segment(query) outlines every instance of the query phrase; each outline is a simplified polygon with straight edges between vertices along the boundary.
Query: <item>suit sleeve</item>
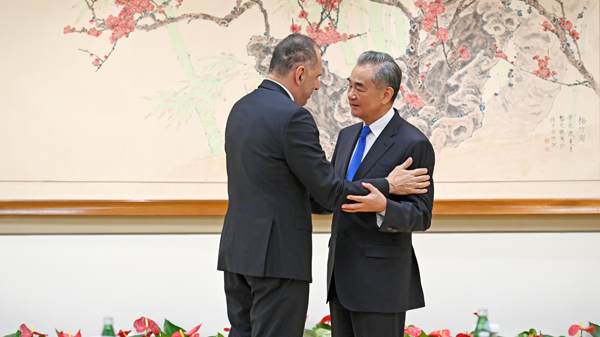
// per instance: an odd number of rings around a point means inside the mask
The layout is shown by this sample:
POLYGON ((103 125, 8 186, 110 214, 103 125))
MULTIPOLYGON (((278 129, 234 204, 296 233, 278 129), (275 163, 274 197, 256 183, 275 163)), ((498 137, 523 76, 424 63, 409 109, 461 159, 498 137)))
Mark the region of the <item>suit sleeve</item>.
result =
MULTIPOLYGON (((345 198, 349 195, 365 195, 370 192, 363 187, 360 182, 351 182, 336 175, 332 165, 326 158, 319 142, 319 132, 312 116, 309 111, 303 108, 297 111, 291 116, 284 133, 283 148, 285 158, 290 169, 308 190, 312 198, 325 209, 336 210, 340 209, 342 204, 350 202, 345 198)), ((370 179, 369 182, 386 194, 389 190, 389 184, 385 178, 370 179)))
POLYGON ((431 223, 434 192, 433 173, 435 161, 435 154, 431 143, 427 140, 420 140, 412 144, 407 152, 407 157, 413 157, 413 165, 408 169, 423 168, 427 168, 428 173, 431 177, 430 184, 427 188, 428 192, 424 194, 405 195, 401 196, 393 195, 389 196, 387 200, 387 206, 384 220, 380 228, 382 232, 392 233, 421 231, 425 231, 430 227, 431 223))
MULTIPOLYGON (((311 206, 311 212, 312 214, 323 215, 329 215, 333 213, 333 210, 324 207, 320 204, 311 196, 310 198, 311 206)), ((335 160, 337 156, 338 146, 338 142, 336 142, 335 148, 331 159, 331 163, 335 168, 335 160)))

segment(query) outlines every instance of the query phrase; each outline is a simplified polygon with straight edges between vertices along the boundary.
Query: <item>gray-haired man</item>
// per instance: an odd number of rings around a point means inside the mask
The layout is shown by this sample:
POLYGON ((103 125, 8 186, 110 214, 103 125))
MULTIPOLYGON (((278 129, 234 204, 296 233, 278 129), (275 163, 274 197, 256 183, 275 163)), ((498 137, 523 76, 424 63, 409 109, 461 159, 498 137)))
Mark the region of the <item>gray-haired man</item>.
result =
MULTIPOLYGON (((368 187, 372 193, 366 196, 347 197, 360 203, 343 205, 342 209, 334 212, 328 264, 328 292, 332 321, 332 332, 334 337, 399 337, 404 336, 405 311, 425 306, 416 257, 412 248, 411 233, 415 231, 425 231, 430 227, 433 202, 433 180, 418 183, 418 190, 408 195, 391 195, 387 197, 372 187, 368 187)), ((344 129, 340 133, 332 160, 336 173, 353 181, 387 176, 394 167, 412 158, 412 167, 426 168, 429 175, 433 173, 435 160, 432 145, 423 133, 400 117, 392 106, 400 88, 401 71, 391 55, 370 51, 361 54, 348 80, 348 96, 352 115, 364 121, 344 129)))

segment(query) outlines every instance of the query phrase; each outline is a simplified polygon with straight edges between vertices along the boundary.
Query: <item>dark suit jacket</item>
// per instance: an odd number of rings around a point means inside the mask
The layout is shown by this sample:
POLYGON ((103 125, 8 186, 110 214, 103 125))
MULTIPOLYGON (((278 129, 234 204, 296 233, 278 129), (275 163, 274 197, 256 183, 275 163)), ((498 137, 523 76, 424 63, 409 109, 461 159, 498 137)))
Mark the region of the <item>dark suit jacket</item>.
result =
MULTIPOLYGON (((309 111, 292 101, 284 89, 274 82, 266 80, 256 90, 239 100, 233 107, 228 118, 225 134, 225 144, 228 180, 229 203, 221 238, 217 269, 250 276, 287 278, 311 281, 312 235, 311 209, 309 194, 322 205, 331 209, 340 209, 349 194, 368 194, 358 181, 353 183, 337 176, 331 163, 327 160, 319 142, 319 132, 312 116, 309 111)), ((390 187, 385 179, 368 180, 387 194, 390 187)))
MULTIPOLYGON (((332 273, 335 268, 336 289, 339 299, 343 306, 352 311, 393 313, 425 306, 416 257, 412 246, 411 231, 426 231, 430 226, 432 214, 434 188, 432 179, 427 194, 402 196, 390 195, 388 199, 384 222, 378 228, 375 213, 348 213, 341 211, 334 211, 328 263, 328 287, 331 287, 332 273)), ((386 176, 398 165, 402 163, 409 157, 413 157, 413 163, 410 169, 427 167, 429 176, 433 174, 434 164, 434 151, 430 142, 418 129, 401 118, 397 112, 372 146, 359 167, 354 179, 361 179, 386 176)), ((362 127, 362 122, 344 129, 340 132, 332 162, 338 175, 342 176, 346 174, 350 159, 362 127)))

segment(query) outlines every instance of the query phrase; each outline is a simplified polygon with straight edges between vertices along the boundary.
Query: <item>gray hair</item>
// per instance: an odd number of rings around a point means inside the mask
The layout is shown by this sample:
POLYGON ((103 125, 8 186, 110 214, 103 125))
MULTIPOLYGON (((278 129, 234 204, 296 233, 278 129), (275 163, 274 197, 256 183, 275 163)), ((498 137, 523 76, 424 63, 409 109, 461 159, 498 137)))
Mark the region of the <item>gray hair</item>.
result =
POLYGON ((373 51, 368 51, 362 53, 358 58, 357 65, 364 66, 366 65, 377 66, 373 74, 373 78, 372 79, 378 90, 380 90, 386 87, 391 87, 394 91, 391 101, 394 102, 398 94, 400 87, 402 75, 402 72, 400 68, 393 58, 393 57, 385 53, 373 51))
POLYGON ((308 36, 299 34, 291 34, 278 43, 273 52, 268 73, 275 73, 282 76, 286 76, 289 72, 293 70, 295 66, 301 64, 312 70, 317 66, 322 66, 317 64, 317 51, 319 48, 318 44, 308 36))

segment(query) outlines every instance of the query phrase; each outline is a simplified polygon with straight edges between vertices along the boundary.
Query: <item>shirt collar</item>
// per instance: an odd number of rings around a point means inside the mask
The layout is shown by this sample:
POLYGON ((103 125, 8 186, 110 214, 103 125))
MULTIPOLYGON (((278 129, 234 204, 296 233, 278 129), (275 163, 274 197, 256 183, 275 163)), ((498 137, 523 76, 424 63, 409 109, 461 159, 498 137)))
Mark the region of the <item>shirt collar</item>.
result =
POLYGON ((294 98, 288 89, 284 86, 278 82, 272 79, 266 78, 265 79, 273 82, 277 84, 284 89, 292 100, 293 102, 294 100, 294 98))
MULTIPOLYGON (((371 124, 369 127, 372 133, 377 137, 378 137, 390 121, 392 118, 395 112, 394 108, 392 107, 386 114, 371 124)), ((364 121, 363 123, 363 127, 365 125, 364 121)))

